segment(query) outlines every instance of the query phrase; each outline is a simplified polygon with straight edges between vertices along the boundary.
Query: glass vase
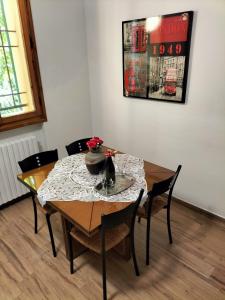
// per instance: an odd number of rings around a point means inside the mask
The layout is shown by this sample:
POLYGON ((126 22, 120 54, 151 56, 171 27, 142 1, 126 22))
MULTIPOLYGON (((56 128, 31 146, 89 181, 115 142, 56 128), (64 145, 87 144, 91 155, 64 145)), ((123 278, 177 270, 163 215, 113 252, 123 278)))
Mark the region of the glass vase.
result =
POLYGON ((86 153, 85 158, 85 163, 88 170, 91 174, 96 175, 103 171, 105 164, 105 156, 103 152, 102 147, 97 148, 99 149, 90 149, 88 153, 86 153))

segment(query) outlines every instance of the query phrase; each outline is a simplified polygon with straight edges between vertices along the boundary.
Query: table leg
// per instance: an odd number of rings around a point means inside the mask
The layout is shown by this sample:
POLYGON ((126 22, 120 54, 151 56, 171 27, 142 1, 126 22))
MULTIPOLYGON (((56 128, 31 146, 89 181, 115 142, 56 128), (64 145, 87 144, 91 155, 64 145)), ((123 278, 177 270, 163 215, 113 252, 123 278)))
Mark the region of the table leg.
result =
MULTIPOLYGON (((66 256, 68 260, 69 258, 69 249, 68 236, 70 231, 73 226, 67 219, 62 216, 61 217, 63 232, 65 246, 66 256)), ((89 249, 87 248, 82 245, 77 241, 73 239, 73 250, 74 258, 78 257, 80 255, 89 249)))

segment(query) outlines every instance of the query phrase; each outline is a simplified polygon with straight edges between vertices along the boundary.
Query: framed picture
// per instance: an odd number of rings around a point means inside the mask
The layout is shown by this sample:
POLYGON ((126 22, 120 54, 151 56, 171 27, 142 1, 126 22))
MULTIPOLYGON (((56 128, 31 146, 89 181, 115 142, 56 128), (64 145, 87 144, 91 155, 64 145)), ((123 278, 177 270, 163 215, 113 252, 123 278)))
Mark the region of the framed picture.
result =
POLYGON ((192 25, 193 15, 193 11, 177 13, 122 22, 123 44, 123 95, 126 97, 145 98, 144 99, 165 101, 181 103, 185 102, 190 46, 192 25))

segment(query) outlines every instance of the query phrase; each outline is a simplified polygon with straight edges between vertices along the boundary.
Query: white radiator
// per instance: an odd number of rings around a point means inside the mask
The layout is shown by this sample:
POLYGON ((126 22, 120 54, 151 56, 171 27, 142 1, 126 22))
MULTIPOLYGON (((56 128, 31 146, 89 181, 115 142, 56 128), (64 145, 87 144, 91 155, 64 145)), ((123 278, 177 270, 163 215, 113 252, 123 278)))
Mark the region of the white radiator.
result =
POLYGON ((0 205, 5 203, 27 193, 28 191, 17 179, 17 174, 21 173, 21 170, 18 164, 18 161, 22 160, 27 157, 38 152, 39 152, 38 142, 35 136, 30 136, 22 138, 16 140, 12 140, 8 142, 0 142, 0 205))

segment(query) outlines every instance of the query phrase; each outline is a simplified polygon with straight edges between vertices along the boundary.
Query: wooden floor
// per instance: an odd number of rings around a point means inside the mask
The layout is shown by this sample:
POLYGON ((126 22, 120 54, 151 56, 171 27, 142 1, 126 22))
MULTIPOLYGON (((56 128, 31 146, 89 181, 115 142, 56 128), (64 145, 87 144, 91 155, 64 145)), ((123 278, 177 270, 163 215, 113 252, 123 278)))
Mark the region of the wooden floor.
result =
MULTIPOLYGON (((166 228, 165 217, 165 211, 156 216, 152 223, 151 250, 151 263, 147 268, 144 261, 145 247, 145 220, 140 224, 136 224, 136 251, 141 274, 140 278, 135 276, 132 263, 124 261, 114 251, 107 254, 107 283, 109 299, 133 299, 137 300, 150 299, 214 299, 225 299, 225 223, 194 211, 177 203, 173 203, 172 210, 172 225, 174 241, 173 245, 169 245, 166 228)), ((21 300, 32 299, 102 299, 101 276, 101 264, 98 256, 91 252, 87 252, 74 261, 78 271, 71 276, 69 272, 69 265, 65 255, 60 219, 58 215, 52 216, 53 227, 58 254, 56 258, 52 256, 47 229, 44 218, 39 214, 39 232, 36 236, 33 232, 33 215, 31 199, 27 199, 10 207, 0 211, 0 300, 15 299, 21 300)))

